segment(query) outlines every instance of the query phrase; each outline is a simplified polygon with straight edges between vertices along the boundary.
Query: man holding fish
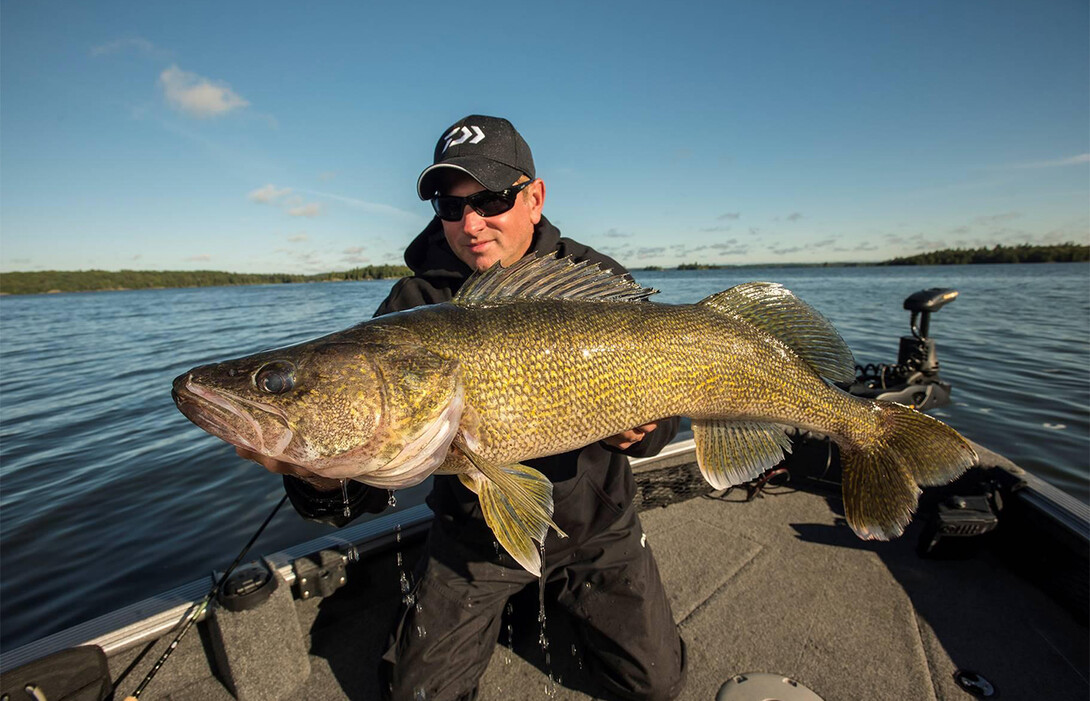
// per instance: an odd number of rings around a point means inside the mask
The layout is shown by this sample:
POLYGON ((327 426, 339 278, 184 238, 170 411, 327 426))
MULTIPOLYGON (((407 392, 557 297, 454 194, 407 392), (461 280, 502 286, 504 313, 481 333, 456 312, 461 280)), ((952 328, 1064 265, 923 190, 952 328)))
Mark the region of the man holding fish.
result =
POLYGON ((545 192, 525 142, 507 121, 473 114, 445 131, 418 182, 418 195, 431 201, 438 217, 408 246, 405 259, 416 274, 397 283, 374 319, 305 343, 195 368, 174 380, 174 402, 194 423, 286 478, 287 491, 302 515, 336 524, 345 522, 342 480, 354 481, 346 500, 353 511, 382 508, 386 489, 405 488, 436 474, 429 503, 436 515, 416 583, 416 604, 405 612, 382 665, 393 698, 472 698, 496 641, 507 598, 542 577, 550 599, 569 615, 588 678, 601 682, 596 694, 625 698, 672 698, 681 690, 685 652, 634 508, 634 482, 625 455, 652 455, 676 433, 676 415, 692 420, 696 462, 710 485, 720 489, 755 479, 791 450, 784 426, 826 434, 839 447, 845 520, 860 538, 884 540, 902 535, 917 506, 921 487, 948 483, 978 461, 974 449, 955 430, 909 407, 850 395, 836 386, 855 379, 853 354, 827 319, 777 283, 754 282, 738 285, 689 305, 658 304, 613 261, 564 237, 541 215, 545 192))
MULTIPOLYGON (((677 433, 678 419, 665 418, 561 454, 524 461, 553 482, 553 520, 567 538, 552 530, 545 542, 541 580, 560 608, 568 614, 577 637, 573 648, 583 658, 588 680, 599 680, 605 690, 623 698, 671 699, 681 691, 684 662, 683 646, 653 557, 633 505, 635 485, 627 457, 656 455, 677 433)), ((507 268, 530 252, 591 262, 619 274, 627 272, 616 261, 565 237, 544 217, 545 185, 536 175, 530 148, 508 120, 471 114, 445 130, 436 147, 433 164, 423 171, 417 183, 420 199, 431 200, 437 215, 406 249, 405 260, 416 275, 398 282, 375 316, 450 301, 470 275, 498 263, 507 268)), ((453 475, 437 475, 428 502, 436 515, 416 580, 415 605, 406 607, 382 666, 391 698, 455 699, 473 697, 500 633, 502 613, 510 596, 540 580, 499 547, 484 517, 477 496, 453 475)), ((345 518, 341 480, 321 477, 300 467, 239 448, 239 453, 287 476, 284 483, 294 505, 304 516, 340 526, 364 511, 380 511, 388 503, 386 490, 348 481, 349 517, 345 518)))

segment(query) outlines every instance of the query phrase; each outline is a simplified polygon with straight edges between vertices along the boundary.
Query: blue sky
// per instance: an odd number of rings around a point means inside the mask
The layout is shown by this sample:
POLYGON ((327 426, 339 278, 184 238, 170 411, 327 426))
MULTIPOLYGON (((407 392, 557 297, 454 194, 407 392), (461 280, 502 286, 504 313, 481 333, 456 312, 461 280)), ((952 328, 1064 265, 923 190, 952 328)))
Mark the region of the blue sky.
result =
POLYGON ((415 198, 414 185, 444 127, 470 112, 507 116, 528 139, 547 190, 546 214, 565 233, 634 267, 690 262, 745 263, 878 260, 942 247, 1090 240, 1090 19, 1087 2, 1020 1, 663 3, 403 3, 179 3, 0 1, 0 269, 185 269, 309 273, 400 261, 404 247, 431 217, 430 205, 415 198))

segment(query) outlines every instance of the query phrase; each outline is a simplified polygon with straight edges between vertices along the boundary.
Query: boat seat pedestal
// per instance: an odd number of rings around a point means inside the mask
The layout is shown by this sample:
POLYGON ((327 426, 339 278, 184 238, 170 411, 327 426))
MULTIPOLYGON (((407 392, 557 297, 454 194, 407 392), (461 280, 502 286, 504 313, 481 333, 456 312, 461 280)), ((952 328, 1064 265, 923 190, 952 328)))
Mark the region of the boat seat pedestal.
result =
POLYGON ((240 701, 272 700, 291 697, 298 688, 310 676, 310 663, 290 587, 274 568, 267 565, 271 578, 267 585, 274 587, 270 595, 259 597, 255 606, 232 611, 226 606, 217 606, 212 615, 209 630, 220 679, 240 701))

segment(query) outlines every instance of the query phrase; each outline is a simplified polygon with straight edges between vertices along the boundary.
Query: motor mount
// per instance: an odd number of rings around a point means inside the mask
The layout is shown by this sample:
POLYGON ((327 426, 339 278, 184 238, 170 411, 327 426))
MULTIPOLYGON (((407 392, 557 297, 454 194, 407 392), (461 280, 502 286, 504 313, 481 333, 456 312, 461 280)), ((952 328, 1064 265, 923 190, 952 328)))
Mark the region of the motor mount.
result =
POLYGON ((856 366, 857 378, 847 390, 852 394, 868 398, 899 402, 920 410, 924 410, 949 404, 950 385, 939 378, 939 366, 934 339, 930 337, 930 315, 957 298, 958 290, 946 288, 932 288, 912 293, 903 303, 904 309, 911 311, 910 324, 911 336, 901 336, 897 363, 893 365, 876 365, 856 366))

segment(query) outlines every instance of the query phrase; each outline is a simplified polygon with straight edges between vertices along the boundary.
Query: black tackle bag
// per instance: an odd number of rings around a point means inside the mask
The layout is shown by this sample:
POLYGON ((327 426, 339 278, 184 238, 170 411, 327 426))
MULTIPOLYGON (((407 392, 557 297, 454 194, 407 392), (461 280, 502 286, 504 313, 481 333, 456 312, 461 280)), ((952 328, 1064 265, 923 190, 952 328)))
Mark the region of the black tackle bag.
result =
POLYGON ((87 645, 65 649, 12 670, 0 676, 0 698, 12 701, 32 701, 43 698, 49 701, 106 701, 112 698, 112 688, 106 655, 99 646, 87 645))

